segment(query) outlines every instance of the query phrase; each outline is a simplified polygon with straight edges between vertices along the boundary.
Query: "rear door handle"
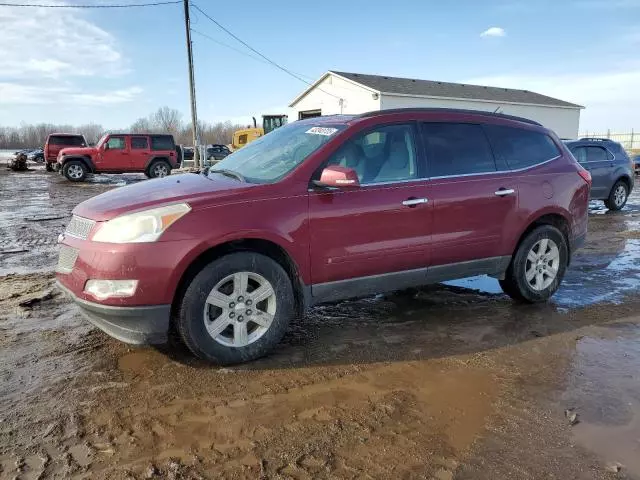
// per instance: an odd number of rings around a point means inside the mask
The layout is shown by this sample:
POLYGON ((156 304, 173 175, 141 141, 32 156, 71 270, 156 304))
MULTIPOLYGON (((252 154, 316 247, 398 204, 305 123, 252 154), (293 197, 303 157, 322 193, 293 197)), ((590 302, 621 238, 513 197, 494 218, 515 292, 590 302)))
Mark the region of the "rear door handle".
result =
POLYGON ((412 207, 420 204, 424 204, 428 202, 428 198, 411 198, 402 202, 402 205, 412 207))
POLYGON ((496 196, 505 196, 510 195, 515 193, 515 190, 513 189, 506 189, 502 188, 498 190, 495 193, 496 196))

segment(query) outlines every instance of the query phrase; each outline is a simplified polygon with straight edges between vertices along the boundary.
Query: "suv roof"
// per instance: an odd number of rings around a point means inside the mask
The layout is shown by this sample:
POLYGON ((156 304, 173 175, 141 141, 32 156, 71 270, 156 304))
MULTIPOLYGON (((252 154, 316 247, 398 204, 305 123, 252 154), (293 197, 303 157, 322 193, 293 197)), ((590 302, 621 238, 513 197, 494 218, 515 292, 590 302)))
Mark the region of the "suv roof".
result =
POLYGON ((404 113, 416 112, 417 113, 452 113, 469 114, 507 119, 531 124, 539 126, 543 126, 541 124, 533 120, 527 118, 516 116, 493 112, 465 109, 441 108, 400 108, 396 109, 379 110, 368 112, 356 116, 356 118, 364 118, 371 117, 383 114, 404 113))
POLYGON ((47 136, 50 137, 80 137, 84 138, 84 135, 82 134, 66 133, 51 133, 47 136))
POLYGON ((611 150, 622 151, 624 150, 622 144, 613 140, 607 138, 591 137, 584 137, 579 139, 569 140, 563 141, 567 146, 592 145, 603 146, 611 150))

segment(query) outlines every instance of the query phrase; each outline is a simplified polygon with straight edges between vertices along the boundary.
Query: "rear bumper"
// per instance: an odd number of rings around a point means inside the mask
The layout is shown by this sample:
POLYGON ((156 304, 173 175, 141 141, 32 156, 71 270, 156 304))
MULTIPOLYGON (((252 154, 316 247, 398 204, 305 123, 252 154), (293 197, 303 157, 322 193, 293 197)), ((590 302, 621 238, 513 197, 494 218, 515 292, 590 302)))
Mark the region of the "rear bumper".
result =
POLYGON ((141 306, 129 307, 109 306, 87 301, 79 298, 57 280, 57 286, 74 300, 87 320, 111 336, 123 342, 131 344, 162 344, 167 343, 170 317, 170 305, 141 306))

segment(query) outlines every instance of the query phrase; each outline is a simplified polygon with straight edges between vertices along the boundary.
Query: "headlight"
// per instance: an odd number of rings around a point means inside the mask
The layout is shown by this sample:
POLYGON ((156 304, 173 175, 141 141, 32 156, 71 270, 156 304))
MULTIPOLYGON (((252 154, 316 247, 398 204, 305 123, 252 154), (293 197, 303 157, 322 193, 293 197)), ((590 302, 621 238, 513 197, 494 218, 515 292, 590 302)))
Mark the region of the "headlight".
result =
POLYGON ((116 243, 134 243, 155 242, 169 226, 191 210, 190 206, 185 203, 180 204, 175 204, 124 215, 115 218, 104 223, 94 236, 92 240, 97 242, 116 243))

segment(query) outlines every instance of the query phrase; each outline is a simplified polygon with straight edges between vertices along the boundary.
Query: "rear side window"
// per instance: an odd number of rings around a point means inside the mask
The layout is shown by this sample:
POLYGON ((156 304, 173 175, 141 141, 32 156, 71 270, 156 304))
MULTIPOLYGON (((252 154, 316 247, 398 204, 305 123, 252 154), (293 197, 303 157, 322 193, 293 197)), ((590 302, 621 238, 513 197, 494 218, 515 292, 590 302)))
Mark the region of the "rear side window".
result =
POLYGON ((56 135, 49 137, 49 142, 47 142, 51 145, 68 146, 79 147, 83 147, 87 145, 83 136, 76 136, 56 135))
POLYGON ((586 147, 587 161, 589 162, 593 162, 606 161, 611 159, 609 152, 605 149, 601 147, 592 146, 586 147))
POLYGON ((175 147, 173 137, 166 135, 161 135, 157 136, 151 136, 151 146, 152 150, 174 150, 175 147))
POLYGON ((515 170, 526 168, 545 162, 559 156, 560 152, 551 138, 544 133, 516 128, 493 125, 485 125, 484 127, 491 142, 495 154, 498 159, 506 163, 510 169, 515 170))
POLYGON ((147 137, 131 137, 131 148, 134 149, 148 149, 148 142, 147 137))
POLYGON ((452 176, 496 172, 496 166, 488 140, 480 125, 456 123, 423 123, 421 126, 426 148, 427 161, 429 166, 429 175, 433 177, 452 176))

